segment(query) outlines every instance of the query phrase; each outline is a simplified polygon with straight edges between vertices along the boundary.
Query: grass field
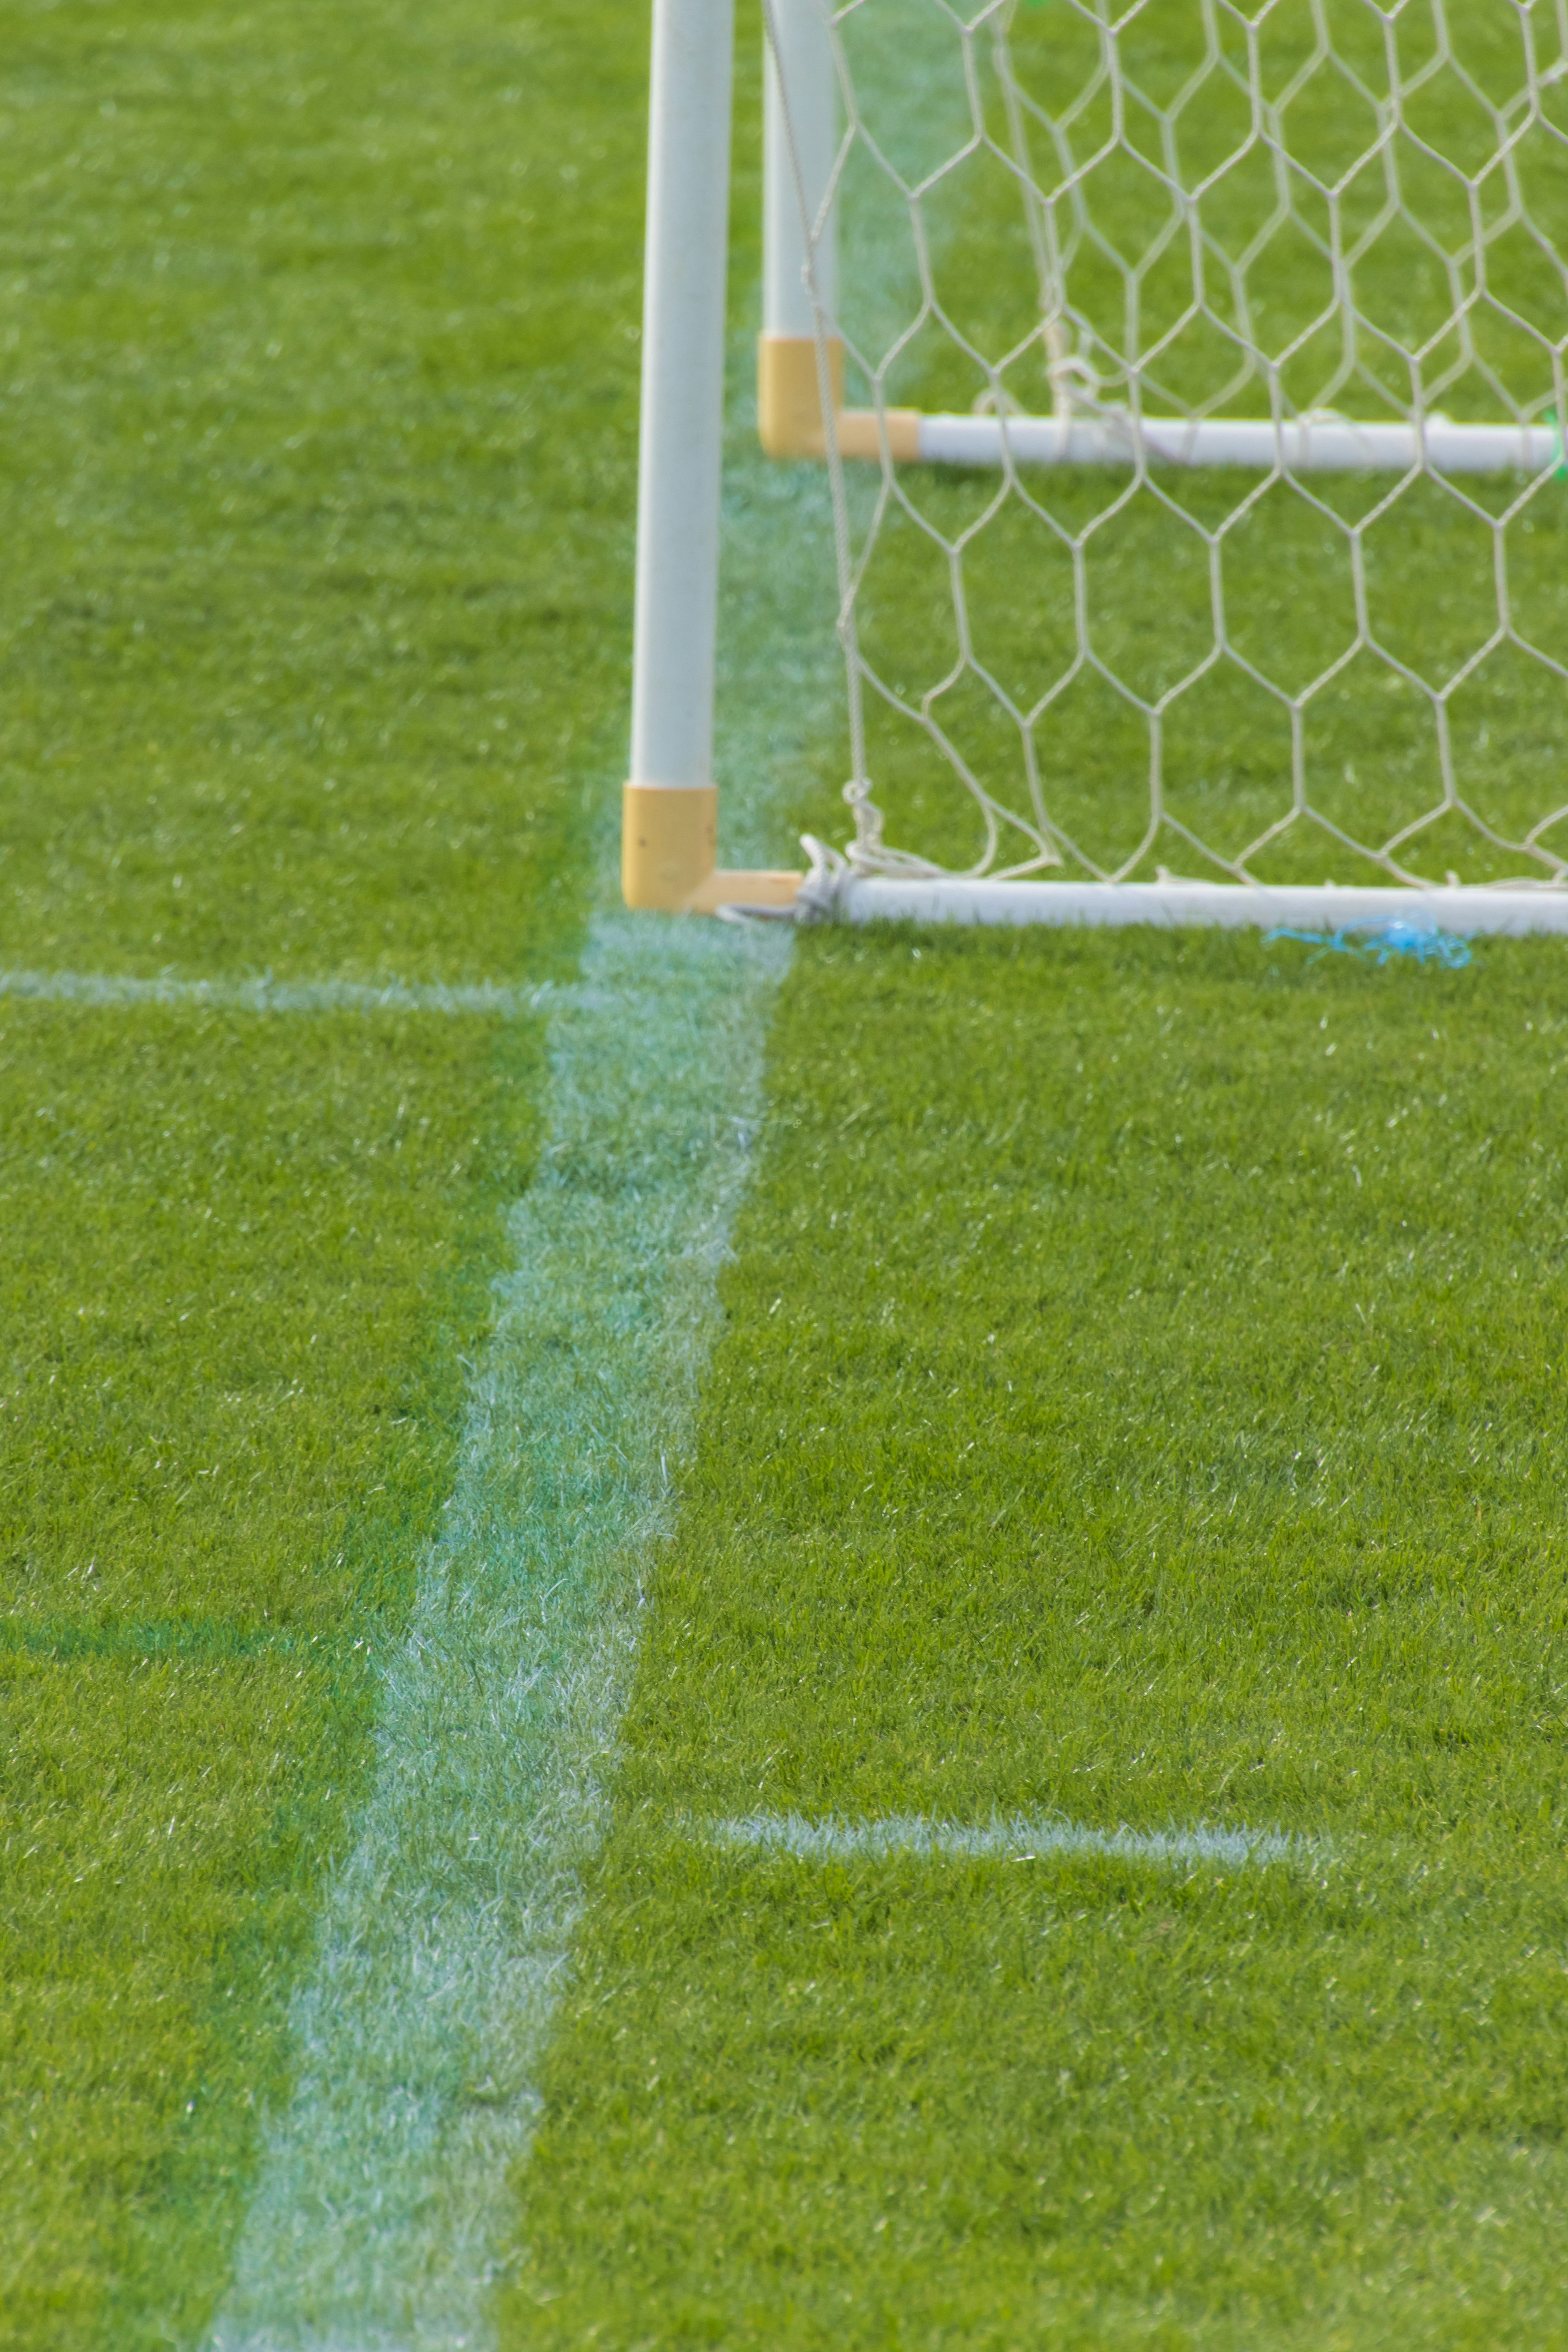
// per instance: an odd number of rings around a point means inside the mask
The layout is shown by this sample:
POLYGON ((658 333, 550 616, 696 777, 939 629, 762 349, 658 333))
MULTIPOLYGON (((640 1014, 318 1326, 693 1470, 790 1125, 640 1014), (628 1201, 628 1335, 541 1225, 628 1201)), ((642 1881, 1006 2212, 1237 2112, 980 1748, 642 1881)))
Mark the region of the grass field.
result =
MULTIPOLYGON (((606 10, 525 21, 490 8, 212 7, 152 0, 68 14, 25 4, 3 9, 0 472, 9 559, 0 588, 0 959, 12 970, 534 982, 571 972, 591 891, 589 785, 616 753, 634 456, 638 157, 607 148, 606 121, 636 117, 643 61, 613 64, 606 10), (560 201, 591 173, 592 209, 560 201)), ((68 2345, 191 2339, 220 2285, 262 2115, 290 2077, 283 2025, 325 1864, 346 1834, 375 1718, 373 1661, 405 1620, 423 1547, 450 1486, 466 1378, 511 1202, 537 1150, 542 1024, 403 1013, 286 1014, 32 1004, 0 1000, 0 1214, 4 1220, 3 1647, 6 1698, 0 2276, 7 2342, 68 2345)))
MULTIPOLYGON (((611 1832, 587 1877, 540 2121, 506 2021, 458 2053, 468 2147, 505 2149, 489 2286, 431 2316, 405 2280, 363 2320, 378 2344, 1411 2347, 1563 2343, 1563 1664, 1559 1294, 1568 1066, 1558 954, 1552 946, 1488 946, 1467 971, 1311 960, 1257 942, 802 937, 772 1034, 760 1159, 688 1462, 616 1418, 613 1350, 676 1396, 630 1258, 642 1224, 673 1234, 693 1362, 722 1232, 691 1205, 743 1165, 768 982, 743 942, 694 950, 651 924, 641 996, 594 921, 623 755, 632 522, 646 20, 605 0, 525 14, 478 0, 0 5, 0 2335, 23 2352, 208 2343, 248 2258, 283 2318, 244 2323, 255 2351, 324 2352, 343 2335, 282 2274, 311 2259, 274 2154, 291 2113, 308 2116, 300 2006, 375 1812, 401 1660, 426 1637, 442 1512, 463 1494, 476 1393, 491 1394, 514 1517, 497 1518, 455 1671, 519 1674, 504 1583, 517 1528, 548 1490, 573 1528, 619 1492, 616 1570, 584 1584, 619 1640, 645 1593, 639 1659, 620 1744, 595 1767, 611 1832), (533 1332, 534 1386, 497 1384, 490 1364, 518 1249, 558 1226, 584 1265, 533 1332), (561 1112, 574 1065, 541 984, 598 972, 602 1092, 621 1087, 626 1130, 561 1112), (562 1431, 527 1418, 580 1355, 599 1417, 562 1431), (865 1823, 995 1833, 990 1854, 896 1852, 865 1823), (169 1001, 73 999, 61 975, 214 983, 169 1001)), ((744 347, 755 320, 757 57, 743 35, 736 189, 725 787, 766 858, 793 822, 837 837, 837 721, 821 709, 823 487, 744 457, 744 347), (770 813, 756 778, 768 757, 793 802, 770 813)), ((1561 736, 1561 709, 1500 690, 1499 793, 1537 792, 1561 736)), ((1201 773, 1228 809, 1268 779, 1237 713, 1209 712, 1201 773)), ((877 586, 889 641, 919 650, 933 593, 917 562, 877 586)), ((1059 731, 1066 767, 1120 773, 1116 731, 1089 706, 1059 731)), ((1561 619, 1560 515, 1531 553, 1544 626, 1561 619)), ((469 1750, 434 1759, 431 1803, 474 1801, 469 1750)), ((404 1936, 420 1856, 387 1869, 384 1935, 404 1936)), ((1149 549, 1130 528, 1112 583, 1132 614, 1149 549)), ((1195 572, 1164 602, 1173 643, 1202 619, 1195 572)), ((1421 559, 1436 576, 1455 534, 1431 520, 1421 559)), ((911 478, 932 513, 971 490, 911 478)))
POLYGON ((664 1565, 627 1734, 617 1828, 598 1872, 526 2196, 532 2260, 507 2309, 511 2345, 1561 2345, 1563 2170, 1565 1627, 1560 1322, 1568 1031, 1556 949, 1494 946, 1467 971, 1367 968, 1247 940, 954 938, 805 940, 773 1043, 770 1145, 742 1236, 684 1518, 664 1565), (804 1860, 715 1845, 721 1822, 795 1813, 811 1820, 1033 1818, 1016 1861, 804 1860), (1253 1868, 1051 1856, 1050 1817, 1107 1830, 1211 1823, 1296 1834, 1298 1859, 1253 1868))

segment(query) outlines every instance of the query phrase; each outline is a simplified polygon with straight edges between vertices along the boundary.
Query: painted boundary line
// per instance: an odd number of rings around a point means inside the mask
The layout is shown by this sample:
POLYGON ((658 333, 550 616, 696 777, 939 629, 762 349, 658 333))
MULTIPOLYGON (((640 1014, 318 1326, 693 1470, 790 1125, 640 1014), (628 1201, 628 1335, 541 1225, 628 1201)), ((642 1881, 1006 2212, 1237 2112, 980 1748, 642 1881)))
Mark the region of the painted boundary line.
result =
MULTIPOLYGON (((444 1539, 424 1568, 413 1624, 385 1672, 376 1778, 353 1847, 326 1895, 313 1967, 292 2004, 299 2069, 292 2103, 268 2125, 254 2196, 208 2352, 475 2352, 491 2341, 488 2298, 527 2223, 519 2175, 537 2116, 537 2064, 567 1965, 583 1868, 601 1839, 648 1552, 668 1528, 668 1478, 687 1440, 717 1310, 715 1286, 763 1099, 763 1053, 772 998, 789 961, 793 931, 605 914, 595 921, 578 981, 548 995, 551 1087, 541 1176, 514 1212, 494 1335, 473 1382, 462 1465, 444 1539)), ((755 864, 777 833, 768 807, 838 694, 831 514, 817 468, 773 468, 758 454, 746 399, 731 396, 735 427, 726 488, 721 726, 728 855, 755 864)), ((619 810, 606 792, 603 869, 609 887, 619 810)), ((749 335, 731 354, 737 386, 755 366, 749 335)))
POLYGON ((415 983, 396 980, 373 984, 337 980, 277 981, 266 976, 242 980, 182 979, 167 974, 147 978, 63 971, 0 970, 0 999, 110 1009, 160 1006, 268 1013, 401 1013, 515 1017, 542 1013, 581 993, 575 984, 545 982, 533 985, 415 983))
POLYGON ((384 1672, 374 1785, 354 1846, 328 1895, 312 1974, 293 2005, 300 2064, 291 2107, 274 2121, 213 2351, 443 2352, 481 2341, 484 2299, 514 2240, 520 2212, 510 2170, 526 2150, 538 2105, 531 2082, 579 1908, 579 1874, 605 1827, 606 1772, 634 1653, 643 1560, 668 1527, 666 1465, 686 1442, 697 1380, 717 1311, 715 1285, 760 1108, 765 1010, 788 957, 788 937, 647 918, 597 920, 583 969, 605 1008, 552 1013, 549 1141, 543 1171, 510 1221, 513 1271, 498 1287, 498 1329, 472 1391, 460 1473, 404 1643, 384 1672), (622 989, 642 994, 656 979, 666 1008, 658 1022, 629 1018, 622 989))
POLYGON ((704 1833, 716 1844, 810 1861, 899 1858, 1022 1861, 1047 1858, 1101 1858, 1169 1868, 1195 1864, 1238 1869, 1282 1863, 1311 1865, 1322 1860, 1321 1849, 1311 1841, 1289 1833, 1201 1824, 1165 1831, 1100 1830, 1057 1817, 1010 1816, 977 1825, 949 1822, 919 1814, 868 1820, 811 1818, 792 1813, 752 1815, 712 1823, 704 1833))
MULTIPOLYGON (((300 2066, 291 2105, 267 2130, 259 2178, 208 2352, 478 2352, 491 2342, 488 2296, 526 2228, 526 2158, 539 2104, 533 2083, 580 1909, 580 1872, 601 1838, 648 1549, 668 1528, 667 1470, 687 1438, 717 1308, 714 1286, 762 1099, 763 1049, 772 997, 791 955, 791 926, 755 930, 604 915, 594 925, 579 982, 549 997, 552 1088, 544 1171, 511 1220, 515 1272, 500 1284, 498 1328, 473 1385, 468 1438, 447 1537, 426 1569, 409 1635, 386 1672, 376 1781, 352 1853, 328 1890, 312 1971, 292 2005, 300 2066)), ((731 343, 722 545, 718 760, 728 861, 760 866, 777 853, 776 803, 842 700, 833 520, 824 469, 771 465, 755 441, 754 344, 748 330, 731 343)), ((618 850, 618 793, 607 791, 601 867, 609 888, 618 850)), ((900 83, 931 99, 941 78, 903 47, 900 83)), ((869 282, 883 262, 851 244, 850 262, 869 282)))

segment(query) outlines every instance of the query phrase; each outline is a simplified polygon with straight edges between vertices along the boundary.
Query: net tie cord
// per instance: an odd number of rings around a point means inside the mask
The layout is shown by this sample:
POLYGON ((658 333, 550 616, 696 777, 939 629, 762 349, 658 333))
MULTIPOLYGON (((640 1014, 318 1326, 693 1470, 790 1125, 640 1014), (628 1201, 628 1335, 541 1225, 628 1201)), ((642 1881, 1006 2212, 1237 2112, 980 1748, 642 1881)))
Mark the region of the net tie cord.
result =
POLYGON ((1313 963, 1328 953, 1344 954, 1373 961, 1381 967, 1398 958, 1458 971, 1472 961, 1472 950, 1467 940, 1427 926, 1394 919, 1384 922, 1321 931, 1278 925, 1263 934, 1266 946, 1285 939, 1315 947, 1319 952, 1307 960, 1313 963))

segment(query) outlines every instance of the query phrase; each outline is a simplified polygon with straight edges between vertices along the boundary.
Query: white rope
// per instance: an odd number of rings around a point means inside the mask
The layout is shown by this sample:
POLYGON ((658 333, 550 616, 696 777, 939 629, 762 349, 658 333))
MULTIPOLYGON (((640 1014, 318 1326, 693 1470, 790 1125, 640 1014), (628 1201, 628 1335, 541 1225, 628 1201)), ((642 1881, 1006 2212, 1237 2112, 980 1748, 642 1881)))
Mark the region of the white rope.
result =
MULTIPOLYGON (((1156 856, 1246 887, 1286 840, 1310 840, 1326 878, 1432 884, 1454 863, 1465 880, 1553 881, 1568 876, 1568 587, 1551 555, 1563 482, 1568 225, 1568 0, 1518 0, 1482 13, 1412 0, 1393 10, 1327 10, 1315 0, 1266 0, 1244 13, 1197 0, 1181 23, 1146 0, 990 0, 964 12, 938 0, 765 0, 765 13, 822 5, 833 31, 843 127, 834 200, 806 223, 808 255, 843 221, 837 315, 816 309, 819 345, 843 341, 852 405, 868 404, 883 424, 876 496, 858 494, 829 435, 850 717, 855 874, 935 880, 957 809, 970 812, 971 877, 1023 878, 1057 866, 1100 883, 1146 874, 1156 856), (1162 509, 1169 525, 1149 562, 1185 562, 1210 599, 1205 640, 1159 660, 1159 579, 1143 580, 1146 633, 1120 628, 1100 569, 1121 518, 1162 509), (1219 683, 1247 702, 1268 769, 1238 790, 1193 772, 1204 697, 1219 683), (1143 752, 1095 798, 1063 765, 1064 709, 1084 694, 1143 752), (1543 722, 1504 775, 1473 706, 1528 673, 1537 711, 1557 698, 1565 722, 1553 752, 1543 722), (918 425, 921 459, 967 470, 942 497, 891 457, 886 419, 931 383, 946 395, 918 425), (1255 550, 1287 511, 1333 548, 1316 572, 1282 543, 1263 627, 1255 550), (1437 493, 1471 525, 1458 558, 1422 535, 1437 493), (1337 714, 1350 690, 1382 693, 1347 754, 1337 714), (996 622, 1006 599, 1031 619, 1028 657, 996 622), (1436 618, 1413 649, 1407 609, 1426 596, 1436 618), (902 812, 896 841, 883 811, 898 786, 902 812), (1173 484, 1200 469, 1201 503, 1173 484)), ((1202 611, 1173 572, 1169 610, 1202 611)))

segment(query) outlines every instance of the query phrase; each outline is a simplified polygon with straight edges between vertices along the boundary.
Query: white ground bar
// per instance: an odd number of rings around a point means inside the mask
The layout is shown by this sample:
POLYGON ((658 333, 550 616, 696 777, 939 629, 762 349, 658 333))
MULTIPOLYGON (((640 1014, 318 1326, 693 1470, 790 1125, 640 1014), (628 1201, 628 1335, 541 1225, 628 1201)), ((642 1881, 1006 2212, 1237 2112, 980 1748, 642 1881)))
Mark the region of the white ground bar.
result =
POLYGON ((870 877, 843 877, 835 886, 833 912, 857 924, 884 919, 987 925, 1277 927, 1335 930, 1396 924, 1466 936, 1568 932, 1568 887, 1456 887, 1267 886, 1176 881, 1123 884, 870 877))
POLYGON ((1458 424, 1430 417, 1420 426, 1401 422, 1364 423, 1328 416, 1289 421, 1158 418, 1134 420, 934 414, 919 417, 919 454, 923 461, 975 467, 1002 465, 1009 452, 1015 465, 1129 465, 1141 448, 1149 461, 1176 466, 1290 471, 1428 470, 1438 473, 1542 472, 1563 462, 1563 439, 1554 425, 1458 424))

